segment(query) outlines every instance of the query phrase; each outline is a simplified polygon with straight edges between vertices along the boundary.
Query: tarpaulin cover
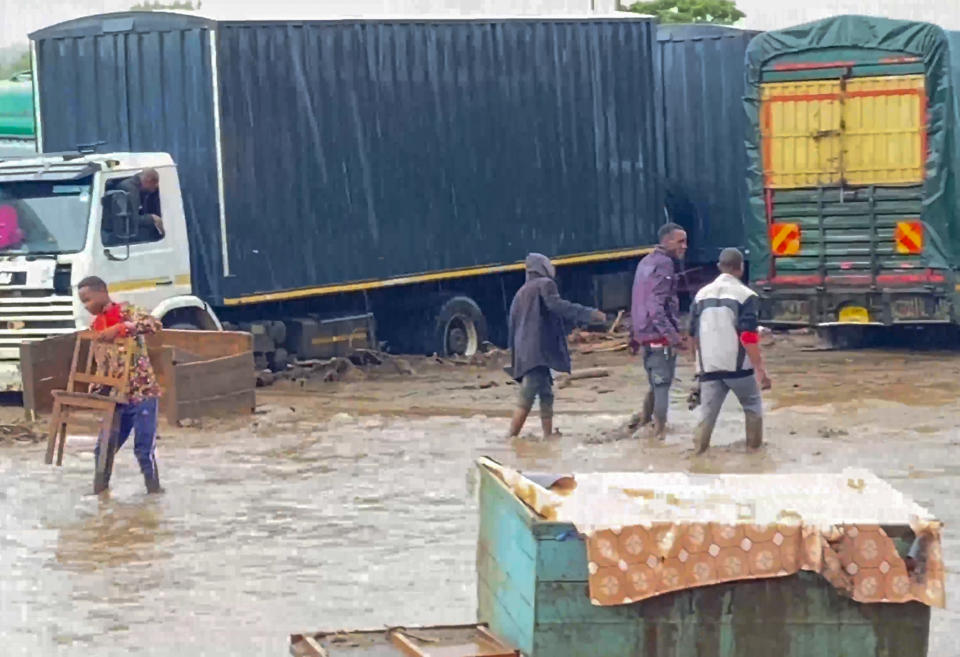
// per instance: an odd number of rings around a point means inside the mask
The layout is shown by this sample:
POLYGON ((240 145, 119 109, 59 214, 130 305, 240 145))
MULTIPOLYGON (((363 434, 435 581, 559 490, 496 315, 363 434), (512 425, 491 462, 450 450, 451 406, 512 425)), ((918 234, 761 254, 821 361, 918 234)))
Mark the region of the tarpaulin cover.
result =
POLYGON ((819 573, 842 593, 862 603, 919 601, 930 606, 944 607, 944 570, 940 540, 940 523, 924 509, 869 472, 853 469, 831 474, 697 476, 683 473, 588 473, 571 475, 575 484, 547 489, 512 469, 484 460, 482 464, 496 472, 518 497, 546 520, 571 523, 586 536, 590 597, 593 605, 604 606, 633 603, 674 591, 726 582, 787 576, 804 569, 819 573), (910 527, 917 536, 908 555, 916 563, 911 569, 883 527, 910 527))
POLYGON ((759 125, 760 96, 763 71, 778 62, 822 61, 824 52, 857 50, 863 52, 863 63, 874 63, 898 56, 919 57, 922 61, 926 76, 928 101, 928 156, 926 161, 922 218, 926 230, 925 265, 939 269, 957 265, 960 251, 960 231, 954 218, 958 213, 955 176, 960 158, 956 133, 958 118, 957 86, 960 79, 960 35, 948 32, 933 24, 848 15, 835 17, 782 30, 763 33, 752 39, 746 53, 746 95, 744 100, 749 126, 747 142, 749 207, 745 222, 752 271, 768 271, 771 257, 766 224, 763 169, 759 125))

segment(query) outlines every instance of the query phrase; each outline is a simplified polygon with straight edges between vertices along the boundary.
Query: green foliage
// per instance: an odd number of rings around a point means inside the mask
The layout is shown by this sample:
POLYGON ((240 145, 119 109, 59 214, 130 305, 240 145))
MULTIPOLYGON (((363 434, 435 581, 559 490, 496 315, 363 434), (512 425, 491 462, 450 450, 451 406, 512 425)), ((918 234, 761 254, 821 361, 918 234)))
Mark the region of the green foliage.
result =
POLYGON ((29 51, 25 51, 15 59, 0 67, 0 80, 7 80, 17 73, 31 70, 31 60, 29 51))
POLYGON ((200 9, 202 4, 202 0, 195 5, 191 0, 182 1, 176 0, 169 2, 161 2, 158 0, 145 0, 131 7, 131 11, 153 11, 176 10, 185 10, 190 11, 200 9))
POLYGON ((712 23, 726 25, 730 25, 745 17, 744 13, 737 8, 734 0, 653 0, 636 2, 626 8, 627 11, 654 16, 662 23, 712 23))

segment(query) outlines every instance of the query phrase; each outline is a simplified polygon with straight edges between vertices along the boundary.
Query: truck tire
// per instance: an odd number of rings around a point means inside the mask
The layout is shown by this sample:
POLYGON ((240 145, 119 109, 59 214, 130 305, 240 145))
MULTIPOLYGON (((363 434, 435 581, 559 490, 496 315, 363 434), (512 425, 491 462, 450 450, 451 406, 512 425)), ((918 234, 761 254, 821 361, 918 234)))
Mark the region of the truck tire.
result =
POLYGON ((825 348, 833 350, 857 350, 867 345, 867 337, 863 327, 854 325, 852 326, 831 326, 820 328, 817 333, 822 346, 825 348))
POLYGON ((287 340, 287 328, 285 323, 281 321, 273 321, 268 323, 268 333, 273 340, 278 345, 283 345, 287 340))
POLYGON ((481 346, 487 339, 487 324, 485 316, 477 303, 467 296, 455 296, 446 300, 440 308, 435 318, 433 337, 434 351, 440 356, 472 356, 480 350, 481 346))
POLYGON ((285 370, 290 361, 289 354, 285 348, 277 348, 276 350, 268 354, 267 358, 270 365, 270 369, 274 372, 281 372, 285 370))
POLYGON ((204 330, 190 322, 177 322, 168 327, 169 329, 174 330, 184 330, 197 331, 204 330))

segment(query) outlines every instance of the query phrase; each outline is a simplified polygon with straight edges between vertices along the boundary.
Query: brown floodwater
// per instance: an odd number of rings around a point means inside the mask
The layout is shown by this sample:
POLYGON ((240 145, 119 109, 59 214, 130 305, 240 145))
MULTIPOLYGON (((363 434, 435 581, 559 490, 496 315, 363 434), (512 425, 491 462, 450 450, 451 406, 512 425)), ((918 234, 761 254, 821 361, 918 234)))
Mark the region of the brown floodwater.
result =
POLYGON ((471 622, 475 620, 476 458, 482 454, 531 471, 684 470, 699 472, 808 472, 866 466, 932 510, 945 522, 948 610, 933 610, 930 656, 953 657, 960 653, 960 605, 956 599, 960 516, 960 441, 954 397, 931 384, 930 367, 947 383, 960 364, 957 355, 938 355, 920 368, 898 353, 891 381, 912 391, 900 402, 876 376, 883 351, 846 357, 787 352, 774 370, 776 388, 767 421, 768 448, 756 456, 742 453, 742 421, 732 401, 724 411, 710 453, 694 459, 687 450, 695 417, 684 408, 685 387, 674 390, 670 437, 664 446, 641 440, 606 441, 643 391, 636 361, 620 360, 611 378, 558 391, 560 439, 548 442, 503 439, 511 389, 502 380, 495 389, 478 390, 468 382, 495 376, 487 372, 361 383, 287 395, 282 388, 261 396, 266 405, 253 421, 210 422, 190 430, 162 431, 158 454, 166 495, 146 497, 130 446, 118 454, 112 491, 105 497, 90 496, 93 463, 89 440, 72 440, 61 468, 43 465, 43 446, 0 446, 0 655, 169 656, 232 655, 285 656, 291 631, 471 622), (462 411, 456 416, 402 415, 402 397, 412 391, 417 407, 452 406, 462 411), (818 359, 829 361, 830 378, 816 373, 818 359), (366 384, 369 395, 351 403, 351 393, 366 384))

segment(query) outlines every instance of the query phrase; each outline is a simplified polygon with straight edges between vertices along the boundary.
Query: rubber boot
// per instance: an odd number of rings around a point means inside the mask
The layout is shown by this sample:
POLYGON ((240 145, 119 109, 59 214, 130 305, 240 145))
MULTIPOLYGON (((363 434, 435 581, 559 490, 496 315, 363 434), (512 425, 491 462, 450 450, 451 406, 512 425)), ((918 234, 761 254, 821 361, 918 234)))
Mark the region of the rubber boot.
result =
POLYGON ((700 422, 695 429, 694 438, 694 452, 699 455, 705 452, 709 447, 714 427, 713 425, 705 422, 700 422))
POLYGON ((154 464, 154 471, 152 477, 144 474, 144 478, 147 491, 148 494, 159 494, 166 491, 160 486, 158 471, 158 467, 154 464))
POLYGON ((760 448, 763 443, 763 420, 762 416, 751 412, 745 412, 746 440, 746 445, 748 450, 755 450, 760 448))

